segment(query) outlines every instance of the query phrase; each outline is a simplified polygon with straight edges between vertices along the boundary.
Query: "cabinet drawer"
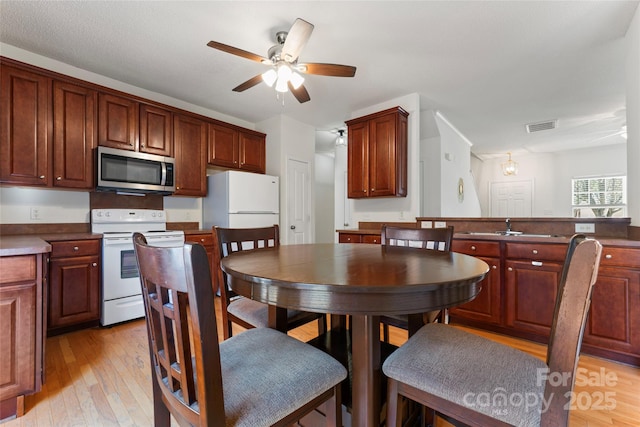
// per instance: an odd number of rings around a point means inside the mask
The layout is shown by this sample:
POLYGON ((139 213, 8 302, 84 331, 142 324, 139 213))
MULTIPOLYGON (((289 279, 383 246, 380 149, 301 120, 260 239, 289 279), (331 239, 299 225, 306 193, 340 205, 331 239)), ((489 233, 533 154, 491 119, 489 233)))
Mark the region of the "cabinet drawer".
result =
POLYGON ((185 241, 189 242, 198 243, 204 246, 213 246, 213 238, 212 233, 208 233, 204 234, 199 234, 185 235, 185 241))
POLYGON ((22 255, 20 256, 14 256, 0 257, 0 284, 24 281, 35 280, 37 277, 37 263, 35 255, 22 255))
POLYGON ((379 244, 381 243, 381 236, 379 235, 363 235, 362 238, 362 243, 366 243, 379 244))
POLYGON ((51 257, 55 258, 75 256, 96 255, 100 254, 100 240, 76 240, 78 241, 73 241, 51 242, 52 251, 51 252, 51 257))
POLYGON ((638 249, 613 247, 604 247, 601 256, 601 266, 623 266, 631 268, 640 268, 640 250, 638 249))
POLYGON ((362 235, 358 234, 343 233, 339 233, 339 243, 362 243, 362 235))
POLYGON ((500 257, 500 243, 496 242, 467 240, 456 240, 454 239, 452 243, 452 251, 455 252, 462 253, 470 255, 479 256, 500 257))
POLYGON ((532 259, 539 260, 547 260, 563 262, 566 256, 567 246, 560 244, 548 244, 506 243, 506 257, 509 258, 532 259))

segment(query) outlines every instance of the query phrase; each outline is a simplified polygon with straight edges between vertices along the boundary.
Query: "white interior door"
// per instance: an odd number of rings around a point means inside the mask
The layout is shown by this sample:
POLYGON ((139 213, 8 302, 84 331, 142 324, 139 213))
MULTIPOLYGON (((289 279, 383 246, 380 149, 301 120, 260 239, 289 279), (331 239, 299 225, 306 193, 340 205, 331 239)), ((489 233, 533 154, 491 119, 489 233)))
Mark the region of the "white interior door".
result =
POLYGON ((525 181, 503 182, 492 182, 490 194, 491 202, 491 216, 496 217, 532 217, 532 190, 533 184, 530 179, 525 181))
POLYGON ((287 168, 287 215, 285 227, 287 227, 287 243, 294 244, 310 243, 311 241, 310 192, 311 194, 310 167, 307 162, 292 159, 288 159, 287 168))

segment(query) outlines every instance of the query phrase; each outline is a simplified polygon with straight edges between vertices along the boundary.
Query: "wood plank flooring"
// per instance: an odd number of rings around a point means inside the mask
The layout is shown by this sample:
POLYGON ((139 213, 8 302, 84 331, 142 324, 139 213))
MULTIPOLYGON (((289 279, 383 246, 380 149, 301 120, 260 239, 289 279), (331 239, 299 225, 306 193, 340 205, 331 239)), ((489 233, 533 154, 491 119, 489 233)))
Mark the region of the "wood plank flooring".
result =
MULTIPOLYGON (((153 419, 151 381, 145 324, 142 319, 108 328, 95 328, 71 333, 46 339, 46 381, 41 392, 25 398, 25 416, 3 423, 3 427, 34 426, 152 426, 153 419)), ((603 427, 607 426, 630 427, 640 427, 640 369, 589 356, 581 356, 579 365, 586 377, 603 372, 616 379, 607 385, 582 385, 575 388, 577 409, 571 412, 570 427, 603 427), (613 409, 605 409, 597 406, 605 406, 604 396, 608 396, 613 409)), ((478 334, 512 346, 543 358, 546 350, 544 346, 481 331, 472 331, 478 334)), ((316 336, 317 330, 316 325, 306 325, 291 332, 292 336, 306 341, 316 336)), ((406 339, 406 332, 391 327, 391 343, 401 345, 406 339)), ((219 319, 219 299, 215 300, 219 319)), ((219 336, 223 336, 219 320, 219 336)), ((443 422, 439 422, 438 426, 448 426, 443 422)))

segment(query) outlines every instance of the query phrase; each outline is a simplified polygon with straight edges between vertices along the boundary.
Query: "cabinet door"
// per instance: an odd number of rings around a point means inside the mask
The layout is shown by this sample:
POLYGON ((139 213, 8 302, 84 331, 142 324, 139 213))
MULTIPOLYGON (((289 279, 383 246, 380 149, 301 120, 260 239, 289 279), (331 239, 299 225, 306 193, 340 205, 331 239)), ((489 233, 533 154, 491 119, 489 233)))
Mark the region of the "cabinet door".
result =
POLYGON ((38 304, 42 299, 42 294, 39 288, 42 278, 40 270, 42 267, 40 255, 0 257, 0 325, 0 393, 0 401, 37 391, 40 385, 42 341, 41 314, 42 306, 38 304))
POLYGON ((207 128, 207 123, 195 117, 183 115, 174 115, 174 143, 176 166, 176 195, 180 195, 202 197, 206 196, 206 172, 207 128))
POLYGON ((474 300, 455 308, 450 309, 451 316, 460 317, 499 325, 502 321, 501 296, 501 263, 499 258, 485 257, 478 257, 489 265, 490 269, 488 274, 481 283, 482 289, 480 293, 474 300))
POLYGON ((145 104, 140 104, 140 114, 139 150, 146 153, 169 157, 173 157, 172 112, 158 107, 145 104))
POLYGON ((370 120, 369 131, 369 197, 394 195, 396 184, 396 114, 384 116, 370 120))
POLYGON ((528 261, 517 261, 507 260, 505 278, 506 310, 506 324, 514 330, 533 333, 540 338, 547 338, 549 335, 553 317, 558 284, 562 269, 562 264, 554 262, 528 261))
POLYGON ((185 241, 188 242, 198 243, 202 245, 205 249, 209 262, 212 273, 212 285, 214 288, 214 292, 218 293, 217 284, 215 280, 216 275, 213 273, 218 266, 214 266, 213 261, 213 256, 214 246, 212 233, 203 233, 201 234, 185 234, 185 241))
POLYGON ((138 103, 135 101, 109 94, 100 93, 99 98, 99 122, 98 145, 133 151, 138 151, 138 103))
POLYGON ((265 137, 240 131, 239 134, 239 166, 241 170, 251 171, 260 173, 264 173, 266 168, 265 153, 265 137))
POLYGON ((239 154, 239 148, 238 131, 232 128, 210 123, 209 128, 208 155, 208 164, 224 167, 234 168, 238 168, 239 154))
POLYGON ((624 268, 600 267, 598 277, 593 289, 592 300, 587 324, 584 335, 584 343, 593 345, 603 349, 616 351, 629 354, 640 355, 640 302, 640 270, 624 268))
POLYGON ((50 184, 50 164, 49 155, 51 135, 51 129, 48 123, 50 113, 51 79, 34 73, 3 65, 1 69, 0 106, 0 118, 2 125, 0 129, 0 182, 28 185, 46 186, 50 184))
POLYGON ((369 137, 369 130, 368 121, 350 125, 348 131, 348 198, 362 198, 368 196, 369 180, 369 152, 368 145, 369 137))
POLYGON ((96 91, 72 84, 55 81, 53 85, 53 132, 54 136, 53 145, 53 185, 57 187, 93 189, 94 185, 94 163, 93 150, 96 139, 96 91))
POLYGON ((100 268, 98 256, 85 256, 83 257, 75 257, 55 259, 51 259, 50 264, 48 321, 48 329, 52 329, 100 319, 100 268))

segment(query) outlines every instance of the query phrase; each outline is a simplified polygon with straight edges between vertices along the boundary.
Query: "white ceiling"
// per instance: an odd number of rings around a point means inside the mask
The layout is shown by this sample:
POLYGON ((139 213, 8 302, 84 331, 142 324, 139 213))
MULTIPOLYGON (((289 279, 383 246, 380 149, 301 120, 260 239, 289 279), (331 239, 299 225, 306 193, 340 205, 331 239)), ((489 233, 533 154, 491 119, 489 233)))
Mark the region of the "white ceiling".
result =
MULTIPOLYGON (((0 1, 0 41, 105 76, 254 123, 281 113, 325 131, 343 127, 351 112, 409 93, 419 93, 423 110, 438 109, 474 144, 471 150, 482 158, 511 151, 545 152, 624 142, 619 132, 625 123, 625 42, 624 37, 639 1, 307 1, 287 2, 205 1, 124 2, 106 1, 0 1), (267 69, 264 65, 205 46, 210 39, 264 56, 275 41, 275 32, 289 29, 298 16, 316 25, 310 39, 300 56, 300 62, 325 62, 357 66, 355 78, 308 76, 305 83, 312 101, 300 105, 291 94, 285 94, 284 103, 276 99, 274 90, 261 84, 239 94, 230 89, 267 69), (524 124, 557 119, 558 128, 527 135, 524 124)), ((319 140, 331 144, 326 132, 319 140)))

